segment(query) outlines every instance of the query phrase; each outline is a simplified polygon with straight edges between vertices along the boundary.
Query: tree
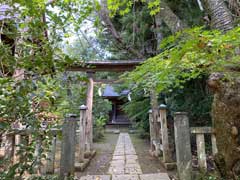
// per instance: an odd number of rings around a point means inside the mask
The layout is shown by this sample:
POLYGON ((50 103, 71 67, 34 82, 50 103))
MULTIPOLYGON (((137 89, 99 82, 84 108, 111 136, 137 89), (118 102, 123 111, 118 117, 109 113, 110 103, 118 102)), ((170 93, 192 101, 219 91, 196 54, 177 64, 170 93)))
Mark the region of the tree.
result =
MULTIPOLYGON (((239 120, 240 114, 240 79, 238 74, 240 70, 234 65, 229 64, 227 68, 226 66, 224 71, 229 71, 232 77, 226 81, 227 80, 223 80, 225 75, 222 73, 213 73, 210 77, 208 83, 210 88, 214 89, 214 99, 212 109, 212 115, 214 126, 216 133, 218 152, 216 159, 217 166, 223 178, 228 178, 237 179, 240 175, 240 143, 239 138, 240 124, 239 120)), ((230 30, 234 27, 232 15, 230 11, 222 0, 206 0, 206 4, 211 18, 211 23, 213 28, 221 30, 222 32, 226 32, 230 30)), ((226 57, 226 61, 231 61, 231 57, 226 57)))

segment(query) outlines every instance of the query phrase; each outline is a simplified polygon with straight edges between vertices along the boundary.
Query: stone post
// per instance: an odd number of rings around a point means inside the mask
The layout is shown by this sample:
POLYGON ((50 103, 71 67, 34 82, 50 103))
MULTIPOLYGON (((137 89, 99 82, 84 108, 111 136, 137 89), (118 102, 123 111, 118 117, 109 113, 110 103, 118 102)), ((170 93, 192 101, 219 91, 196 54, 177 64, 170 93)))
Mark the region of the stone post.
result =
POLYGON ((87 72, 88 78, 89 80, 87 94, 87 99, 86 104, 88 108, 87 113, 87 124, 86 131, 87 145, 86 149, 89 153, 90 152, 92 148, 93 138, 93 128, 92 115, 93 101, 94 85, 93 78, 94 72, 87 72))
POLYGON ((19 162, 20 158, 18 153, 19 153, 21 141, 21 135, 19 134, 17 134, 14 136, 15 140, 14 151, 13 160, 13 164, 15 164, 19 162))
POLYGON ((192 173, 191 175, 192 169, 192 157, 191 150, 190 137, 189 120, 186 112, 176 112, 174 115, 174 121, 175 141, 176 149, 177 167, 178 173, 180 180, 191 180, 192 178, 192 173))
POLYGON ((5 158, 10 160, 12 157, 14 153, 14 135, 12 134, 7 134, 7 133, 3 135, 3 140, 4 152, 4 156, 5 158))
POLYGON ((57 139, 56 135, 54 135, 52 141, 52 143, 50 147, 50 152, 48 153, 47 162, 47 166, 46 173, 49 174, 54 174, 54 169, 55 165, 54 167, 55 161, 56 147, 56 143, 57 139))
POLYGON ((154 89, 150 91, 150 100, 152 112, 153 124, 153 145, 155 149, 155 152, 154 150, 153 155, 157 156, 161 155, 161 132, 159 116, 158 103, 158 95, 157 93, 154 89))
POLYGON ((60 170, 60 179, 63 180, 67 177, 73 175, 74 175, 75 165, 75 148, 76 130, 77 122, 76 115, 74 114, 67 114, 65 119, 64 122, 62 130, 62 147, 61 151, 60 170))
POLYGON ((213 155, 216 155, 218 152, 216 140, 216 137, 214 133, 212 133, 211 136, 212 150, 213 155))
POLYGON ((203 169, 207 169, 206 155, 205 148, 205 138, 203 133, 200 133, 196 134, 196 136, 197 149, 198 159, 198 163, 200 168, 203 169))
POLYGON ((161 124, 161 129, 162 141, 163 157, 163 162, 166 163, 172 162, 171 153, 169 146, 168 132, 167 121, 166 109, 166 105, 162 104, 159 107, 159 112, 161 124))
POLYGON ((80 129, 79 136, 79 161, 80 163, 84 161, 85 145, 86 141, 85 132, 86 118, 87 118, 86 116, 87 106, 83 105, 81 106, 80 107, 80 118, 79 131, 80 129))
POLYGON ((34 154, 35 162, 36 162, 34 166, 34 172, 38 174, 40 174, 41 158, 41 148, 42 142, 41 137, 38 137, 36 141, 35 151, 34 154))
POLYGON ((153 122, 152 111, 153 110, 149 110, 149 124, 150 138, 150 151, 153 152, 154 150, 153 142, 154 136, 153 122))

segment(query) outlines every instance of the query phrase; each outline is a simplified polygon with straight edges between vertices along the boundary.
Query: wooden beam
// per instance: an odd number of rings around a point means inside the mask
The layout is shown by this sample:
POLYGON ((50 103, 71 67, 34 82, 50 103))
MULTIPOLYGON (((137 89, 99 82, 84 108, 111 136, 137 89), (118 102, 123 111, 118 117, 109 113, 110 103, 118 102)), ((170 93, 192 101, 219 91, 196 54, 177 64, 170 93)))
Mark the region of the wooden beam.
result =
POLYGON ((96 72, 103 72, 101 71, 110 72, 119 72, 130 71, 134 69, 134 68, 144 62, 143 61, 143 60, 110 60, 106 61, 92 61, 86 62, 80 65, 74 65, 68 68, 67 67, 67 71, 83 71, 87 72, 91 71, 96 72))
POLYGON ((121 80, 117 79, 94 79, 94 84, 117 84, 123 82, 121 80))

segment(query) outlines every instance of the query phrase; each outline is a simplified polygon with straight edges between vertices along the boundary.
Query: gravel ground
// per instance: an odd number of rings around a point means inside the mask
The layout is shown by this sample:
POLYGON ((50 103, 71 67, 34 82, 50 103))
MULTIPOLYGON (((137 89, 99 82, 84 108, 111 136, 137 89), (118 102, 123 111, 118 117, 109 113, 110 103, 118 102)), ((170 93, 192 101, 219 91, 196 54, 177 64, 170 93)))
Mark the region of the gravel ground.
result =
POLYGON ((93 144, 94 148, 97 152, 96 156, 91 160, 90 165, 86 168, 84 172, 80 173, 77 173, 78 178, 79 177, 87 175, 102 175, 107 174, 110 164, 111 159, 112 161, 112 157, 118 138, 118 134, 110 134, 106 133, 104 139, 96 143, 93 144))

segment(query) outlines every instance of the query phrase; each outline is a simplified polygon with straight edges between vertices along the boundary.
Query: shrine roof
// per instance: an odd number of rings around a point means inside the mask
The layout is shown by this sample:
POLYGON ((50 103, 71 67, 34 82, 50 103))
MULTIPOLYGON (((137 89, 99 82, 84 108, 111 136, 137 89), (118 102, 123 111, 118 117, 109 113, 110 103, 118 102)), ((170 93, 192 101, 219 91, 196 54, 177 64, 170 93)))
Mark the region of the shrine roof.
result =
POLYGON ((124 96, 128 95, 129 91, 130 90, 125 90, 121 91, 121 93, 116 92, 114 89, 114 87, 110 85, 106 85, 106 86, 103 93, 102 97, 117 97, 124 96))

